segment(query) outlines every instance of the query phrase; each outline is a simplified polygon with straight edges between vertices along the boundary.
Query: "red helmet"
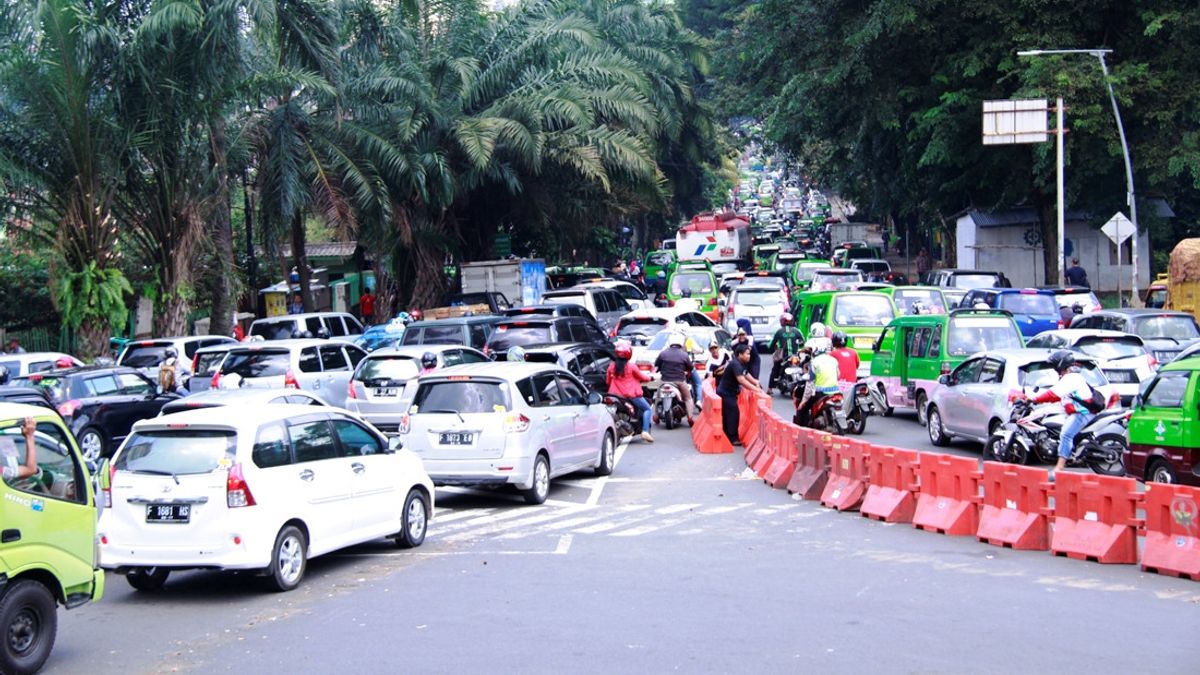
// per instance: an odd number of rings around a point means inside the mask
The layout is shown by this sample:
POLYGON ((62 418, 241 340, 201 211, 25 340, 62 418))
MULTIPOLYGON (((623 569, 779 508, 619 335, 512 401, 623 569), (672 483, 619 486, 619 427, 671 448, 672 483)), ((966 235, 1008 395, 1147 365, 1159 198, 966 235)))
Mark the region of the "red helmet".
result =
POLYGON ((616 343, 614 351, 617 358, 624 359, 632 359, 632 345, 627 341, 622 340, 616 343))
POLYGON ((71 368, 75 366, 74 360, 69 357, 59 357, 55 362, 55 366, 58 368, 71 368))
POLYGON ((785 326, 791 325, 794 319, 793 315, 789 312, 784 312, 780 317, 780 325, 785 326))

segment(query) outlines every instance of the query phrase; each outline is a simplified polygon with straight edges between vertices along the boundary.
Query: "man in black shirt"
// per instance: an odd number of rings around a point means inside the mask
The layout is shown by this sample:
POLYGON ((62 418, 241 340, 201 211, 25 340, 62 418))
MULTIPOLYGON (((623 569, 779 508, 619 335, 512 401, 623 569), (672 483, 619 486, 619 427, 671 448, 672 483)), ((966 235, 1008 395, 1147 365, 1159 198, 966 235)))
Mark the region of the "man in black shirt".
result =
POLYGON ((740 445, 738 430, 740 419, 740 412, 738 408, 738 395, 742 387, 747 387, 753 390, 762 391, 758 384, 748 377, 745 369, 750 360, 750 356, 753 348, 747 344, 739 343, 734 346, 734 357, 726 367, 716 388, 716 393, 722 398, 722 427, 731 444, 740 445))
POLYGON ((1071 286, 1090 288, 1086 271, 1080 266, 1078 258, 1072 258, 1072 266, 1065 271, 1065 275, 1066 283, 1071 286))

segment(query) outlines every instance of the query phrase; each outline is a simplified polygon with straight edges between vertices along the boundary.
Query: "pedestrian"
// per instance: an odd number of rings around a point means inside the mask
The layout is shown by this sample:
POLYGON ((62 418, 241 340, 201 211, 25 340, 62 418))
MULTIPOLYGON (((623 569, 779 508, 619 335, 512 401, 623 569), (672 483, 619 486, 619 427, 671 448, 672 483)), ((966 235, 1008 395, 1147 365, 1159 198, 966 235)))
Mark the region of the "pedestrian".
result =
POLYGON ((632 345, 623 339, 614 346, 615 360, 609 365, 605 375, 609 393, 625 398, 642 412, 642 428, 641 437, 644 442, 653 443, 654 439, 650 433, 652 417, 652 408, 644 396, 643 383, 651 380, 650 375, 642 372, 640 368, 630 362, 632 357, 632 345))
POLYGON ((1090 285, 1086 271, 1080 266, 1078 258, 1072 258, 1072 265, 1065 272, 1065 279, 1068 286, 1072 286, 1090 288, 1090 285))
POLYGON ((738 397, 742 387, 761 392, 761 388, 747 375, 746 370, 753 347, 742 342, 735 345, 733 352, 734 356, 725 367, 715 392, 722 398, 722 428, 730 443, 735 446, 741 445, 738 434, 740 419, 740 412, 738 406, 738 397))
POLYGON ((715 338, 709 342, 709 357, 706 363, 705 369, 708 377, 716 379, 722 375, 726 366, 731 361, 731 355, 727 350, 723 349, 715 338))
POLYGON ((295 293, 289 306, 288 310, 288 314, 300 314, 304 312, 302 298, 300 293, 295 293))
POLYGON ((23 354, 27 352, 20 344, 17 338, 13 337, 8 340, 7 353, 10 354, 23 354))
POLYGON ((928 252, 923 246, 919 252, 916 259, 917 272, 919 281, 924 282, 926 277, 932 268, 931 260, 928 252))
POLYGON ((889 241, 890 236, 888 231, 885 227, 882 233, 882 251, 885 257, 888 253, 888 249, 889 241))
POLYGON ((360 297, 359 307, 362 321, 365 326, 373 325, 374 321, 375 307, 376 298, 370 287, 367 287, 364 292, 360 297))

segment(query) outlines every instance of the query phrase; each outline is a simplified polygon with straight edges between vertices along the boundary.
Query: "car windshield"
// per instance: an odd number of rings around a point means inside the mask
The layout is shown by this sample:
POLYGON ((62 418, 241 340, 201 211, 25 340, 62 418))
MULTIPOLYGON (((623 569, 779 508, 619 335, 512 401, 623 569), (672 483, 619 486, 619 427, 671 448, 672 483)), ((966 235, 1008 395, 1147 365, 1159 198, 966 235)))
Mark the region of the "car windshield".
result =
POLYGON ((236 435, 233 431, 173 429, 157 431, 141 431, 133 433, 123 447, 113 466, 114 470, 166 475, 205 474, 220 468, 233 458, 236 444, 236 435))
POLYGON ((1139 341, 1132 338, 1115 337, 1089 337, 1081 338, 1075 345, 1079 351, 1095 358, 1105 360, 1120 359, 1144 355, 1146 351, 1139 341))
MULTIPOLYGON (((1018 368, 1018 385, 1024 387, 1048 388, 1054 386, 1060 379, 1056 370, 1047 362, 1034 362, 1018 368)), ((1087 362, 1077 364, 1081 374, 1087 383, 1095 387, 1107 386, 1108 382, 1100 370, 1092 363, 1087 362)))
POLYGON ((414 396, 411 412, 488 413, 507 412, 510 408, 504 389, 500 382, 485 380, 470 380, 468 381, 438 381, 422 383, 414 396))
POLYGON ((799 263, 796 272, 798 279, 804 281, 811 281, 818 270, 830 269, 831 265, 827 263, 799 263))
POLYGON ((248 378, 284 376, 289 368, 289 352, 285 350, 254 350, 248 351, 229 352, 221 368, 222 375, 236 374, 243 378, 248 378))
POLYGON ((854 268, 866 272, 875 272, 877 273, 890 271, 890 267, 887 262, 879 261, 864 261, 854 263, 854 268))
POLYGON ((130 343, 122 354, 118 365, 136 368, 147 368, 159 366, 166 358, 165 351, 172 346, 166 343, 143 344, 130 343))
POLYGON ((785 298, 779 290, 771 289, 751 289, 741 288, 736 292, 733 304, 758 307, 775 307, 784 304, 785 298))
POLYGON ((1000 295, 999 304, 1000 308, 1010 311, 1014 314, 1027 315, 1057 316, 1059 309, 1057 304, 1050 295, 1025 293, 1006 293, 1000 295))
POLYGON ((1135 321, 1133 333, 1146 339, 1163 338, 1178 340, 1189 340, 1200 336, 1194 319, 1190 316, 1176 315, 1159 315, 1142 317, 1135 321))
POLYGON ((996 287, 997 278, 991 274, 954 274, 952 278, 951 284, 956 287, 965 289, 986 288, 996 287))
POLYGON ((689 290, 693 295, 698 294, 711 294, 713 290, 712 278, 710 274, 703 272, 682 272, 672 276, 670 282, 670 293, 677 296, 682 295, 684 290, 689 290))
POLYGON ((910 314, 919 305, 921 313, 946 313, 946 308, 942 294, 936 289, 905 289, 894 291, 893 299, 899 313, 904 314, 910 314))
POLYGON ((488 345, 491 350, 504 351, 515 345, 524 345, 554 342, 551 336, 551 328, 549 324, 530 324, 526 325, 500 324, 489 338, 488 345))
POLYGON ((355 379, 362 382, 368 386, 374 386, 381 381, 406 381, 418 375, 418 367, 415 357, 408 355, 388 355, 386 356, 373 356, 366 359, 355 376, 355 379))
POLYGON ((656 334, 668 323, 666 319, 654 318, 632 318, 630 319, 621 319, 616 335, 625 337, 636 336, 651 336, 656 334))
POLYGON ((1023 346, 1019 332, 1010 319, 1003 317, 965 317, 963 318, 952 318, 949 323, 949 333, 947 341, 947 351, 953 356, 962 356, 984 351, 1003 349, 1019 348, 1023 346))
POLYGON ((251 328, 251 336, 260 336, 267 340, 274 340, 289 339, 293 337, 293 333, 295 329, 295 320, 291 319, 284 319, 276 321, 263 321, 255 322, 251 328))
POLYGON ((883 295, 852 295, 850 296, 834 296, 834 323, 839 326, 854 327, 878 327, 887 325, 894 317, 894 309, 889 299, 883 295))

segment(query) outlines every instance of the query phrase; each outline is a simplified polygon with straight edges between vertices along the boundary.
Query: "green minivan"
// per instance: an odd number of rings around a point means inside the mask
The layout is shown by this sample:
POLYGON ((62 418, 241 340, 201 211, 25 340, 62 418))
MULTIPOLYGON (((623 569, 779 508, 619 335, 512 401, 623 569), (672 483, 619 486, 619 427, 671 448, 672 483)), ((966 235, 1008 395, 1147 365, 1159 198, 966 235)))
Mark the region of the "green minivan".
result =
POLYGON ((672 305, 684 297, 684 290, 688 291, 688 297, 698 302, 700 311, 716 321, 720 321, 720 312, 718 306, 718 286, 715 276, 712 271, 695 267, 685 267, 681 265, 669 276, 666 295, 672 305))
POLYGON ((939 375, 948 374, 969 356, 980 351, 1017 348, 1024 346, 1020 332, 1011 314, 1003 310, 968 309, 953 309, 947 314, 919 314, 899 316, 889 323, 873 346, 869 383, 876 400, 883 399, 885 415, 897 407, 915 409, 919 423, 924 425, 927 405, 935 389, 941 386, 938 382, 939 375))
POLYGON ((73 436, 54 411, 36 406, 0 403, 0 522, 0 673, 22 673, 38 671, 49 656, 55 640, 58 603, 70 609, 101 599, 104 588, 104 572, 98 568, 96 534, 97 508, 90 476, 73 436), (32 418, 36 426, 32 438, 37 472, 22 478, 18 472, 28 460, 28 441, 21 430, 26 418, 32 418))
POLYGON ((1128 427, 1128 447, 1124 459, 1126 475, 1143 480, 1196 486, 1200 486, 1200 356, 1176 361, 1162 367, 1158 372, 1143 388, 1135 400, 1128 427))
POLYGON ((875 342, 884 329, 896 316, 890 298, 874 292, 840 291, 808 291, 797 295, 797 327, 806 338, 810 337, 810 329, 813 323, 820 322, 835 332, 840 331, 846 333, 849 346, 855 349, 860 357, 860 376, 868 375, 870 362, 874 355, 872 349, 875 342))

